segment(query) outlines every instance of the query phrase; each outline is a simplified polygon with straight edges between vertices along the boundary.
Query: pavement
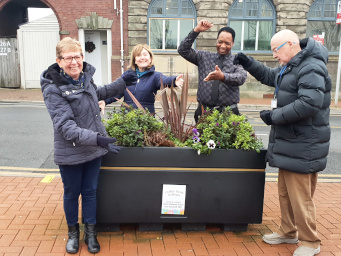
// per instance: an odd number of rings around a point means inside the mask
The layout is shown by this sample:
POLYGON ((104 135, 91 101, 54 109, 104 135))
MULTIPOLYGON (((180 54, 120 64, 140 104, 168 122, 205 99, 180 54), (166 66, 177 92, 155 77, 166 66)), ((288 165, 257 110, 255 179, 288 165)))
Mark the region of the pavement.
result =
MULTIPOLYGON (((43 102, 43 97, 40 89, 18 89, 0 88, 0 102, 43 102)), ((251 93, 249 92, 245 94, 241 93, 240 103, 238 105, 240 109, 248 109, 257 110, 266 109, 270 109, 271 99, 271 95, 260 91, 256 91, 251 93), (254 97, 250 97, 251 94, 254 97)), ((196 89, 190 89, 189 92, 188 102, 191 103, 191 106, 194 107, 196 106, 196 89)), ((333 99, 331 106, 331 111, 337 112, 341 112, 341 98, 336 105, 333 99)), ((156 107, 158 107, 160 103, 156 100, 156 107)))
MULTIPOLYGON (((11 102, 43 102, 43 97, 40 89, 16 89, 0 88, 0 101, 11 102)), ((255 98, 249 98, 250 97, 241 98, 240 104, 245 107, 258 106, 270 106, 271 98, 256 98, 258 96, 255 92, 255 98)), ((192 105, 196 105, 196 90, 190 90, 189 93, 188 101, 192 103, 192 105)), ((156 105, 160 104, 156 100, 156 105)))
MULTIPOLYGON (((207 224, 205 231, 182 231, 177 224, 165 225, 163 231, 139 231, 138 225, 132 224, 125 224, 120 226, 120 230, 115 232, 99 232, 98 237, 102 250, 96 255, 127 256, 215 256, 277 255, 286 256, 292 255, 298 245, 294 244, 268 245, 262 241, 262 235, 276 231, 280 218, 276 178, 271 181, 266 181, 264 198, 263 219, 262 224, 249 224, 247 231, 243 232, 232 232, 222 231, 217 225, 207 224)), ((67 226, 63 209, 63 185, 60 177, 44 176, 17 175, 8 173, 3 177, 0 171, 0 256, 28 256, 32 255, 43 256, 49 255, 53 256, 70 255, 65 252, 65 247, 67 239, 67 226)), ((341 182, 324 182, 320 179, 314 196, 317 209, 317 229, 322 242, 320 256, 341 256, 341 182)), ((42 101, 41 91, 35 89, 25 90, 0 88, 0 102, 42 101)), ((252 107, 253 109, 270 105, 270 99, 259 99, 241 98, 241 107, 252 107)), ((87 250, 86 244, 81 240, 79 253, 74 255, 92 255, 87 250)), ((81 239, 84 233, 84 227, 81 223, 81 239)), ((339 107, 332 109, 338 111, 339 107)))

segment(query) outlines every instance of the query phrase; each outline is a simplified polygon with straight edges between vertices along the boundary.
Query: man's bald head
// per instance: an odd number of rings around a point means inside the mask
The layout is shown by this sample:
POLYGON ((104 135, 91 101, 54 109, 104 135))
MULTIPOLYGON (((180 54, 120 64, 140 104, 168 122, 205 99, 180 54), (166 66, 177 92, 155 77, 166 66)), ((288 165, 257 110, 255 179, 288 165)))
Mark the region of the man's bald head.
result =
POLYGON ((301 51, 300 45, 299 43, 299 39, 296 33, 290 30, 283 30, 278 32, 272 37, 271 42, 271 48, 273 52, 273 57, 279 61, 279 64, 283 66, 287 64, 297 53, 301 51))
POLYGON ((274 35, 271 40, 271 45, 273 41, 275 42, 279 42, 281 44, 287 41, 295 42, 296 44, 299 43, 299 39, 296 33, 290 30, 281 30, 274 35))

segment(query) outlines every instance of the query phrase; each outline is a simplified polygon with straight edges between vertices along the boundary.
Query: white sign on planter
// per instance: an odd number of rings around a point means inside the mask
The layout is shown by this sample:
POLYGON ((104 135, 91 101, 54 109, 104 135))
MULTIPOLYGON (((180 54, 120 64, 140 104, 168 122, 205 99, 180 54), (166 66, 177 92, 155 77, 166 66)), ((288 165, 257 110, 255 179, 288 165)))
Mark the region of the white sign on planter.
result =
POLYGON ((163 184, 162 201, 161 214, 169 214, 184 215, 185 209, 186 187, 186 185, 179 185, 163 184))

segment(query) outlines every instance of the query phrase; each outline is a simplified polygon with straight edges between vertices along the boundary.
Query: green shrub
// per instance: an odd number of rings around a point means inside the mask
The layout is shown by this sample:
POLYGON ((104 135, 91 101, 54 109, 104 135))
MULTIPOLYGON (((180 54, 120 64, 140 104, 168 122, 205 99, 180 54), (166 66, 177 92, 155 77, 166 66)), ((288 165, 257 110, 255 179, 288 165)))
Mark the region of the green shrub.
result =
POLYGON ((130 147, 140 147, 145 146, 145 137, 149 132, 164 131, 165 129, 164 125, 146 111, 146 115, 142 110, 138 109, 134 109, 130 108, 130 111, 123 107, 118 111, 114 111, 110 113, 108 119, 104 121, 107 132, 110 137, 116 137, 118 145, 130 147))
POLYGON ((197 150, 198 154, 209 154, 214 148, 227 149, 235 149, 254 150, 260 153, 260 150, 263 146, 262 142, 256 137, 253 128, 244 115, 234 115, 228 106, 224 111, 220 112, 216 109, 212 111, 208 110, 202 115, 196 127, 192 129, 192 137, 186 141, 185 145, 197 150))

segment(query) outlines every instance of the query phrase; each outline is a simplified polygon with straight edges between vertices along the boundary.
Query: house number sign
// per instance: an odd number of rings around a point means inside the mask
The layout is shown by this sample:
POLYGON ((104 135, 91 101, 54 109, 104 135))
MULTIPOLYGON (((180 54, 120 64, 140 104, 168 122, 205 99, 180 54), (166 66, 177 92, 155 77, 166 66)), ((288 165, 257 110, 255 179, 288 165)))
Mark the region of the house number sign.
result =
POLYGON ((9 41, 0 41, 0 56, 5 56, 9 53, 11 52, 11 45, 9 41))

